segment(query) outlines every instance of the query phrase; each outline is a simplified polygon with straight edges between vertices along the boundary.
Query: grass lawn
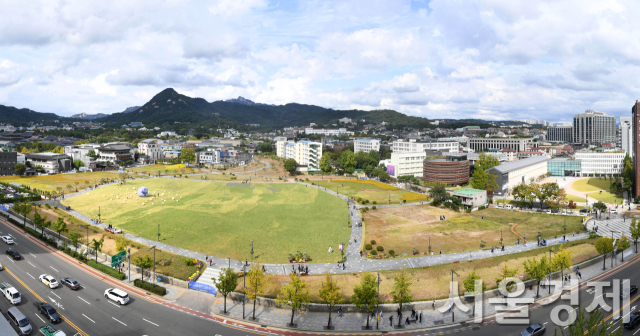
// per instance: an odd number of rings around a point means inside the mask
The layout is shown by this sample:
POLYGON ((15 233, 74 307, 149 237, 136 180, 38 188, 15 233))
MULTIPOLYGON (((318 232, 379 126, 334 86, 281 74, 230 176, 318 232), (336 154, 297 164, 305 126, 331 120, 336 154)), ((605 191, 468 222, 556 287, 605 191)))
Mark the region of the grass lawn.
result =
POLYGON ((161 178, 129 181, 125 186, 111 185, 76 197, 64 199, 64 204, 92 218, 97 218, 98 206, 100 206, 103 222, 112 224, 127 231, 152 240, 157 239, 158 224, 160 226, 161 242, 210 255, 232 258, 238 260, 251 259, 249 243, 254 240, 255 260, 264 263, 288 263, 288 255, 299 250, 310 255, 313 262, 337 262, 340 258, 339 253, 327 253, 330 245, 336 252, 338 243, 348 241, 350 234, 347 205, 344 201, 316 189, 296 184, 269 184, 265 183, 247 184, 236 182, 223 183, 161 178), (135 192, 140 186, 146 186, 151 193, 160 196, 143 198, 138 197, 135 192))
POLYGON ((119 179, 117 172, 89 172, 85 173, 76 173, 49 175, 33 176, 22 177, 14 176, 6 176, 0 177, 0 182, 11 183, 15 182, 20 184, 25 185, 42 190, 55 191, 57 187, 61 187, 65 193, 75 192, 76 187, 80 190, 92 185, 97 181, 98 184, 102 178, 111 179, 119 179), (70 185, 72 189, 66 187, 70 185))
POLYGON ((383 245, 386 254, 392 248, 398 256, 405 253, 411 257, 412 247, 416 246, 421 254, 428 251, 429 241, 435 254, 476 250, 481 249, 480 244, 483 239, 486 243, 486 248, 500 245, 501 230, 505 245, 513 245, 519 237, 511 231, 511 224, 517 224, 514 230, 522 236, 526 236, 529 242, 535 242, 539 231, 544 239, 563 234, 563 226, 565 219, 567 224, 567 232, 580 230, 582 217, 519 212, 492 208, 473 212, 469 214, 425 205, 408 207, 382 208, 368 211, 364 217, 365 236, 364 243, 375 239, 378 245, 383 245), (446 220, 439 221, 441 215, 445 216, 446 220))
POLYGON ((405 199, 407 203, 427 201, 428 199, 427 195, 411 192, 394 187, 390 185, 372 180, 337 180, 333 179, 328 181, 327 180, 315 181, 316 184, 331 190, 335 192, 336 190, 341 194, 354 198, 360 198, 370 201, 369 206, 374 205, 374 200, 379 205, 389 204, 389 198, 392 204, 397 204, 402 203, 405 199))
POLYGON ((572 195, 567 194, 565 198, 568 202, 570 200, 576 202, 582 202, 582 203, 586 202, 586 199, 578 196, 572 195))
POLYGON ((581 179, 575 180, 571 186, 574 190, 584 192, 604 190, 608 190, 610 186, 610 180, 602 178, 583 178, 581 179))
POLYGON ((622 193, 616 194, 612 193, 608 191, 602 191, 601 193, 599 192, 595 192, 587 194, 590 198, 610 204, 614 204, 614 202, 617 202, 617 204, 622 204, 623 200, 623 198, 622 193))
MULTIPOLYGON (((68 237, 71 232, 79 233, 82 237, 79 242, 86 245, 88 234, 88 241, 92 241, 93 239, 100 240, 103 235, 105 236, 102 252, 113 256, 116 252, 115 235, 95 227, 89 227, 89 230, 78 226, 86 224, 61 210, 50 207, 40 206, 37 210, 40 215, 46 217, 46 221, 56 222, 58 217, 63 217, 70 231, 62 234, 68 237)), ((185 280, 193 274, 197 270, 196 266, 187 266, 183 263, 187 258, 183 256, 160 250, 156 250, 156 260, 159 264, 157 272, 162 274, 180 279, 185 280)), ((129 241, 128 245, 131 249, 133 257, 148 255, 153 257, 153 251, 147 251, 148 246, 133 241, 129 241)), ((32 219, 36 210, 34 209, 28 217, 32 219)), ((39 232, 41 228, 36 228, 39 232)))
MULTIPOLYGON (((524 252, 472 261, 465 261, 454 264, 444 264, 421 268, 409 269, 414 282, 410 288, 414 301, 439 299, 448 297, 451 275, 450 269, 454 269, 460 276, 458 283, 460 295, 464 293, 462 280, 475 270, 477 275, 481 277, 488 289, 497 287, 495 280, 498 276, 498 270, 506 261, 510 268, 518 268, 517 276, 527 280, 523 265, 524 260, 542 255, 548 255, 548 250, 544 248, 524 252)), ((595 240, 582 240, 565 244, 565 248, 574 252, 572 262, 575 264, 599 256, 593 244, 595 240)), ((359 283, 363 273, 333 275, 346 300, 349 301, 353 293, 354 286, 359 283)), ((395 275, 400 271, 381 271, 380 275, 383 280, 380 284, 380 291, 381 301, 389 303, 393 301, 390 293, 393 287, 395 275)), ((313 302, 321 302, 318 293, 322 283, 325 279, 325 275, 303 277, 307 284, 313 302)), ((267 284, 265 296, 272 297, 276 296, 281 286, 289 281, 289 276, 270 276, 267 284)), ((236 289, 238 293, 242 291, 242 281, 236 289)))

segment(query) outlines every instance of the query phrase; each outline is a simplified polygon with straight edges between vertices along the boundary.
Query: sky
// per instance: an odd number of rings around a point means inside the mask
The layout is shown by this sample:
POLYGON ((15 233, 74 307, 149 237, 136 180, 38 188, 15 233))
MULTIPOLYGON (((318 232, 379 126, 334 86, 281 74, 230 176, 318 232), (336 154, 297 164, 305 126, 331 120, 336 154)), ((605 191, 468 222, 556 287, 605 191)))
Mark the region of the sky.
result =
POLYGON ((411 115, 432 118, 479 118, 491 120, 544 119, 551 121, 570 121, 573 115, 591 109, 617 116, 629 116, 635 100, 640 98, 640 27, 637 23, 638 1, 609 1, 417 0, 350 0, 290 1, 256 0, 173 1, 117 0, 101 2, 73 0, 22 1, 6 0, 0 13, 0 104, 65 115, 120 112, 129 106, 141 105, 169 86, 183 94, 212 101, 241 97, 268 104, 304 103, 337 109, 392 109, 411 115))

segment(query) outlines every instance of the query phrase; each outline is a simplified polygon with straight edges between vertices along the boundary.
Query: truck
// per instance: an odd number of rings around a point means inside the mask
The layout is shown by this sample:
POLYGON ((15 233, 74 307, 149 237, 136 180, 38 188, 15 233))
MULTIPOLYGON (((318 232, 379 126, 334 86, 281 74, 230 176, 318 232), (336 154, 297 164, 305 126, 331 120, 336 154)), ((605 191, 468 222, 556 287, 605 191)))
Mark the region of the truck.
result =
POLYGON ((66 335, 63 331, 59 330, 55 330, 51 325, 47 324, 44 325, 46 326, 44 326, 39 329, 40 333, 44 336, 66 336, 66 335))
POLYGON ((21 302, 21 297, 18 291, 14 287, 7 283, 1 283, 0 286, 0 293, 9 301, 13 304, 15 305, 21 302))

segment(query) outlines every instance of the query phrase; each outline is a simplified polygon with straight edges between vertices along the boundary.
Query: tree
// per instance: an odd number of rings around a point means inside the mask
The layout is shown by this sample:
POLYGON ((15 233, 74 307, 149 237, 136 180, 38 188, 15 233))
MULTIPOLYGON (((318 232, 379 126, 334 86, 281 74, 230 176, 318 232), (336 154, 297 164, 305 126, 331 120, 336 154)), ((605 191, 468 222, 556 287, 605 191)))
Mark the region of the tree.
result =
POLYGON ((263 293, 266 286, 268 280, 264 273, 262 266, 258 263, 252 263, 251 268, 248 274, 247 283, 247 295, 250 299, 254 301, 253 308, 253 320, 255 320, 255 311, 256 301, 258 296, 263 293))
POLYGON ((286 285, 281 287, 280 292, 278 295, 276 302, 278 304, 287 305, 291 307, 292 311, 290 325, 293 325, 295 310, 300 308, 304 304, 308 304, 310 300, 310 296, 309 296, 306 282, 299 277, 296 273, 290 273, 290 282, 286 285))
POLYGON ((43 225, 46 218, 41 216, 37 211, 37 207, 36 209, 33 220, 32 220, 35 226, 40 226, 44 231, 44 225, 43 225))
POLYGON ((77 252, 77 244, 79 240, 82 236, 82 235, 76 232, 73 232, 69 234, 69 238, 71 241, 71 243, 75 248, 77 252))
POLYGON ((123 234, 121 235, 116 235, 115 238, 116 248, 116 252, 119 253, 124 251, 127 249, 128 241, 124 236, 123 234))
POLYGON ((531 209, 532 208, 534 207, 534 203, 537 197, 537 195, 539 195, 541 191, 540 189, 540 185, 535 183, 530 183, 528 186, 528 193, 525 197, 530 201, 531 205, 531 209))
POLYGON ((218 291, 223 295, 224 299, 224 313, 227 314, 226 307, 226 300, 228 295, 234 291, 238 284, 238 274, 234 272, 232 268, 222 268, 217 281, 213 277, 214 284, 218 291))
POLYGON ((611 238, 607 237, 601 237, 596 240, 596 241, 594 245, 598 253, 603 255, 603 271, 606 267, 606 255, 611 252, 613 251, 613 242, 611 238))
POLYGON ((574 312, 577 312, 575 322, 569 325, 567 329, 562 328, 557 328, 554 333, 554 336, 558 336, 558 329, 560 330, 560 335, 565 336, 583 336, 588 332, 588 336, 621 336, 623 328, 618 328, 611 330, 614 325, 618 321, 615 319, 608 320, 605 317, 602 309, 596 309, 591 312, 588 317, 585 314, 584 310, 579 306, 574 309, 574 312), (565 330, 567 330, 567 334, 565 334, 565 330))
POLYGON ((129 178, 129 174, 126 172, 122 172, 118 174, 120 180, 124 183, 125 183, 126 179, 129 178))
POLYGON ((486 189, 488 192, 493 193, 493 192, 498 186, 496 179, 496 174, 490 173, 491 174, 487 174, 487 178, 486 189))
MULTIPOLYGON (((517 274, 518 270, 517 268, 513 268, 513 269, 509 268, 507 263, 505 262, 502 268, 499 269, 499 274, 498 272, 499 277, 495 280, 498 285, 499 283, 507 278, 513 277, 517 274)), ((512 289, 514 285, 512 284, 505 289, 510 290, 512 289)))
POLYGON ((556 254, 552 259, 551 263, 553 268, 561 271, 561 279, 563 279, 564 275, 563 273, 565 269, 569 269, 572 265, 572 261, 573 251, 565 249, 563 245, 561 244, 556 254))
POLYGON ((94 238, 91 243, 92 246, 95 251, 95 256, 97 262, 97 253, 101 251, 104 241, 105 236, 103 234, 100 240, 97 240, 94 238))
POLYGON ((320 168, 323 172, 330 172, 332 168, 331 165, 331 157, 330 159, 331 153, 327 152, 324 152, 322 156, 319 164, 320 168))
POLYGON ((85 155, 87 156, 95 159, 96 157, 97 159, 98 155, 95 151, 96 150, 91 150, 85 155))
MULTIPOLYGON (((143 256, 135 256, 133 260, 134 264, 142 269, 142 279, 144 282, 144 270, 147 269, 151 269, 153 265, 153 261, 149 255, 145 255, 143 256)), ((151 273, 149 273, 149 278, 151 275, 151 273)))
MULTIPOLYGON (((403 267, 399 274, 395 275, 393 289, 390 294, 392 295, 394 302, 400 304, 400 311, 402 311, 402 307, 403 303, 410 302, 412 299, 412 295, 410 292, 410 288, 412 284, 412 279, 410 275, 404 267, 403 267)), ((401 323, 400 319, 398 319, 398 327, 400 327, 401 323)))
POLYGON ((17 175, 21 177, 21 176, 25 174, 26 170, 26 165, 21 163, 19 163, 14 166, 14 171, 17 175))
POLYGON ((627 152, 627 154, 624 160, 624 166, 622 174, 623 180, 623 186, 624 190, 630 192, 632 189, 634 178, 633 165, 632 161, 627 152))
POLYGON ((480 189, 484 190, 486 188, 487 182, 487 174, 484 170, 478 169, 476 168, 472 176, 471 181, 471 186, 475 189, 480 189))
POLYGON ((538 289, 537 287, 536 297, 539 297, 539 292, 541 280, 550 272, 548 260, 543 254, 539 259, 533 258, 525 260, 523 264, 524 268, 524 271, 528 274, 531 279, 535 279, 537 282, 538 289))
MULTIPOLYGON (((377 277, 373 273, 369 272, 365 272, 363 275, 359 284, 355 285, 354 289, 354 293, 351 298, 351 302, 355 304, 358 309, 362 309, 364 307, 369 313, 375 311, 376 307, 378 303, 377 290, 377 277)), ((367 314, 367 320, 366 329, 369 329, 369 320, 370 314, 367 314)))
POLYGON ((284 162, 284 170, 288 172, 292 177, 295 173, 297 168, 297 162, 293 159, 286 159, 284 162))
POLYGON ((601 201, 597 201, 599 202, 593 203, 593 208, 600 212, 600 214, 601 214, 607 210, 607 206, 601 201))
POLYGON ((555 183, 546 183, 542 184, 539 188, 534 191, 536 191, 536 195, 540 202, 540 208, 542 208, 542 203, 546 201, 548 199, 555 196, 559 191, 560 189, 557 183, 553 182, 555 183))
POLYGON ((340 161, 343 163, 345 171, 349 174, 353 173, 355 169, 357 166, 357 162, 355 154, 350 150, 346 150, 344 151, 343 151, 340 157, 340 161))
POLYGON ((620 239, 616 242, 617 250, 619 251, 623 251, 627 249, 630 246, 631 242, 626 236, 624 232, 622 232, 622 235, 620 239))
POLYGON ((196 156, 195 151, 193 148, 185 148, 181 150, 180 158, 181 162, 185 163, 191 163, 195 164, 196 160, 196 156))
POLYGON ((67 190, 68 188, 70 192, 73 191, 73 186, 69 184, 66 186, 67 190))
POLYGON ((449 195, 448 194, 444 186, 442 185, 436 185, 429 190, 429 195, 432 199, 432 205, 437 206, 447 200, 449 195))
POLYGON ((476 162, 475 167, 476 171, 478 169, 485 171, 495 166, 498 166, 499 164, 497 157, 483 153, 480 153, 478 160, 476 162))
POLYGON ((83 161, 79 160, 81 159, 77 159, 75 160, 74 161, 74 167, 77 169, 81 168, 79 167, 83 167, 85 166, 83 161))
POLYGON ((340 287, 338 286, 336 281, 334 281, 330 272, 326 271, 325 281, 323 281, 321 287, 319 291, 319 296, 322 300, 328 304, 329 308, 329 318, 327 328, 331 328, 331 317, 332 309, 334 305, 342 303, 345 300, 340 292, 340 287))
MULTIPOLYGON (((476 279, 481 281, 481 277, 477 275, 476 274, 475 270, 474 269, 463 281, 463 285, 465 289, 466 293, 472 294, 474 297, 474 303, 475 301, 475 296, 481 294, 485 291, 486 291, 486 285, 483 281, 481 288, 476 288, 475 283, 476 279)), ((474 306, 474 313, 475 311, 475 304, 474 306)))
POLYGON ((59 194, 61 194, 63 189, 63 188, 58 186, 57 188, 56 186, 56 189, 58 193, 59 194))
POLYGON ((16 210, 16 206, 14 206, 14 210, 23 216, 23 228, 26 227, 26 223, 27 215, 30 214, 31 210, 33 209, 32 205, 27 203, 22 203, 16 210))
POLYGON ((640 226, 639 226, 636 218, 635 217, 631 219, 631 223, 630 228, 631 237, 634 241, 636 252, 637 253, 638 251, 637 242, 640 237, 640 226))

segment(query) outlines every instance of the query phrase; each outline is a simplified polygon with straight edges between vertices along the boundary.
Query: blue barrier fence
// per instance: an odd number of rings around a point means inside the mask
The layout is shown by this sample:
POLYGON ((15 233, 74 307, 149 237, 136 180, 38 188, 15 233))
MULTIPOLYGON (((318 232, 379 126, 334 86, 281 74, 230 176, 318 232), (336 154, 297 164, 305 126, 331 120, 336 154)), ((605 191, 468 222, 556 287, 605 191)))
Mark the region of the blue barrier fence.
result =
POLYGON ((203 291, 216 295, 216 288, 205 284, 194 282, 189 282, 188 284, 188 288, 191 289, 199 290, 203 291))

